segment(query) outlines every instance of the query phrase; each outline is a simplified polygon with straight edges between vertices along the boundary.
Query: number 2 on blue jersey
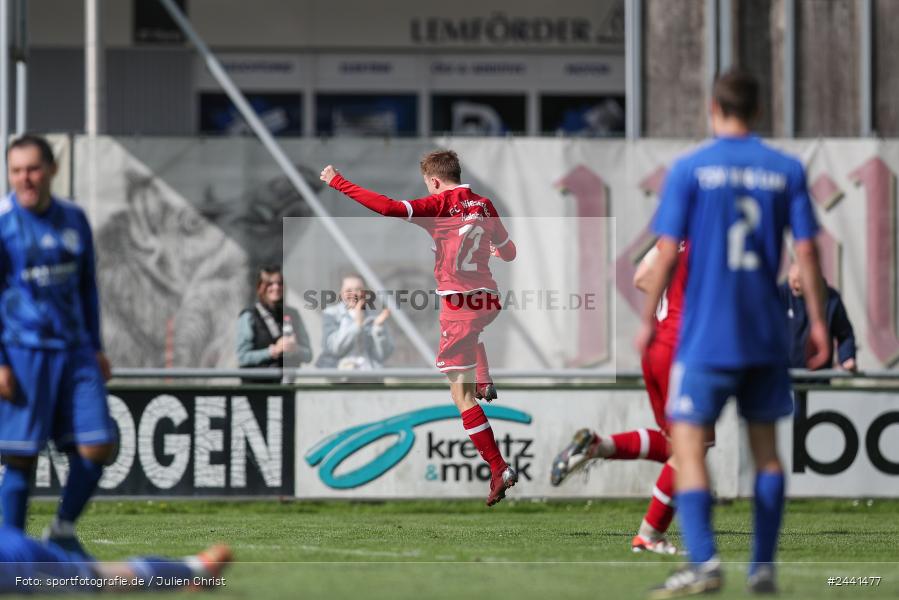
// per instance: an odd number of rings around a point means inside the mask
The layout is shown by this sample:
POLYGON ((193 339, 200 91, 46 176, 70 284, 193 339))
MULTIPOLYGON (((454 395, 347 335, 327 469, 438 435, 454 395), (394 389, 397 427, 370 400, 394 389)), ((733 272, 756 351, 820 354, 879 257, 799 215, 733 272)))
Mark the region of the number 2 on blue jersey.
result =
POLYGON ((736 205, 741 215, 739 219, 728 228, 728 268, 733 271, 738 271, 742 270, 753 271, 759 267, 759 258, 757 253, 746 248, 746 237, 761 224, 761 208, 757 200, 749 196, 741 196, 736 201, 736 205))

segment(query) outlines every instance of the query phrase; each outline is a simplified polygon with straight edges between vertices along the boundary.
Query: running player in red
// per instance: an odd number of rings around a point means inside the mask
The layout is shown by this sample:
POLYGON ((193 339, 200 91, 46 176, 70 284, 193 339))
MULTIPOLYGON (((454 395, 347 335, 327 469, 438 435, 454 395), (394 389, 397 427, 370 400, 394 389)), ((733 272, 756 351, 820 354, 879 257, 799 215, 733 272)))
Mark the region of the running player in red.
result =
MULTIPOLYGON (((632 551, 637 552, 648 551, 663 554, 676 554, 676 549, 664 536, 674 516, 674 469, 672 465, 665 408, 668 392, 669 374, 675 351, 681 319, 687 272, 687 247, 682 243, 679 249, 677 268, 669 285, 659 304, 656 315, 658 322, 655 338, 642 360, 642 370, 654 417, 659 429, 640 429, 603 437, 588 429, 581 429, 575 434, 572 442, 554 459, 550 482, 557 487, 573 472, 585 466, 593 459, 619 459, 628 460, 643 459, 665 463, 654 487, 649 506, 637 534, 632 541, 632 551)), ((651 268, 658 251, 654 246, 641 261, 634 278, 634 286, 645 291, 654 272, 651 268)))
POLYGON ((510 261, 516 257, 516 249, 490 200, 472 192, 469 186, 461 183, 461 168, 457 154, 451 151, 437 151, 426 154, 419 165, 429 196, 420 199, 397 201, 355 185, 343 177, 330 164, 321 172, 321 180, 366 207, 382 215, 403 218, 424 228, 434 239, 436 292, 441 297, 440 318, 441 337, 436 365, 449 379, 452 399, 460 411, 464 428, 483 459, 489 464, 492 474, 487 505, 492 506, 504 498, 507 489, 515 485, 519 475, 504 461, 485 413, 475 399, 495 400, 497 394, 490 378, 484 345, 478 341, 481 331, 496 318, 500 310, 499 293, 488 264, 491 255, 510 261))

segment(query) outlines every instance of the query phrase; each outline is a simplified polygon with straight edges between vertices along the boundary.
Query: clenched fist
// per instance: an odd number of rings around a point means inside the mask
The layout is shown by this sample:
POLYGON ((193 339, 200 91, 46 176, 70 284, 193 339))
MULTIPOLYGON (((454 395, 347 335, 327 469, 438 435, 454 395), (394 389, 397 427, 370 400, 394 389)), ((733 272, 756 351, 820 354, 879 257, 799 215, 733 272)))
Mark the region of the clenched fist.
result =
POLYGON ((327 184, 330 185, 331 180, 338 174, 337 170, 331 165, 327 165, 322 171, 320 175, 320 179, 327 184))

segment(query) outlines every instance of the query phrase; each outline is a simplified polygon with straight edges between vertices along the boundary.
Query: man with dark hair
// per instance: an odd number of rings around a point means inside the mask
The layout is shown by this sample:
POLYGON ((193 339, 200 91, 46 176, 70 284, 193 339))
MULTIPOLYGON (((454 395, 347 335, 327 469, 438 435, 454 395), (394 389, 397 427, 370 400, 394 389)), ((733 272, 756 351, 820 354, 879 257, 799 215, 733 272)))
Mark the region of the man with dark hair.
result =
POLYGON ((110 367, 102 348, 92 232, 83 211, 75 205, 52 196, 49 189, 57 168, 49 145, 43 138, 27 135, 12 141, 7 152, 9 180, 13 191, 0 201, 0 412, 0 453, 6 469, 0 489, 4 526, 24 529, 31 474, 38 454, 50 439, 69 456, 69 472, 56 517, 44 536, 70 551, 85 553, 75 536, 74 525, 96 488, 106 463, 114 456, 118 433, 107 406, 105 381, 110 377, 110 367))
POLYGON ((383 215, 403 218, 425 229, 434 240, 436 292, 442 299, 440 317, 441 339, 435 366, 449 378, 451 397, 460 412, 464 429, 484 460, 490 465, 491 477, 487 506, 493 506, 504 498, 507 490, 516 484, 519 474, 503 459, 488 419, 476 399, 494 400, 496 393, 489 376, 485 346, 479 340, 480 333, 498 316, 500 308, 498 287, 489 268, 489 260, 492 255, 510 261, 516 257, 516 249, 491 200, 473 193, 469 185, 461 183, 461 166, 456 152, 439 149, 428 154, 420 161, 420 172, 430 195, 421 199, 397 201, 360 187, 341 176, 332 165, 325 166, 320 176, 321 180, 371 210, 383 215))
MULTIPOLYGON (((237 352, 239 366, 245 368, 295 368, 312 361, 312 351, 308 335, 298 311, 284 305, 284 280, 280 265, 271 265, 260 268, 257 279, 255 305, 241 311, 238 321, 237 352)), ((278 382, 280 378, 247 380, 251 382, 278 382)))
MULTIPOLYGON (((780 297, 787 316, 789 327, 789 348, 790 364, 791 368, 804 368, 806 351, 809 334, 809 319, 798 264, 792 263, 788 272, 788 280, 779 286, 780 297)), ((838 365, 845 370, 853 372, 857 370, 855 338, 853 328, 839 293, 835 288, 826 285, 825 314, 829 333, 836 346, 838 365)), ((833 365, 833 353, 832 350, 824 366, 829 367, 833 365)))
POLYGON ((40 155, 41 159, 44 164, 56 166, 55 157, 52 148, 47 140, 43 137, 31 134, 25 134, 13 140, 9 145, 7 154, 15 150, 30 147, 36 148, 40 155))
POLYGON ((677 466, 675 500, 690 566, 674 574, 652 592, 652 598, 671 598, 719 590, 723 581, 711 523, 712 499, 704 445, 727 400, 735 395, 741 415, 748 423, 749 442, 756 469, 754 504, 755 534, 748 580, 750 593, 774 593, 775 587, 774 559, 784 506, 784 473, 776 448, 775 421, 793 413, 786 341, 786 317, 779 301, 776 279, 786 227, 791 227, 809 312, 812 353, 808 366, 817 368, 827 357, 829 342, 823 317, 821 275, 815 238, 818 227, 806 187, 805 174, 801 162, 766 145, 750 133, 758 102, 758 87, 751 76, 736 69, 719 77, 714 85, 710 119, 716 139, 677 161, 668 174, 652 230, 659 236, 656 277, 651 277, 636 346, 643 356, 656 330, 655 310, 677 264, 678 245, 684 240, 690 244, 684 313, 667 406, 674 462, 677 466))

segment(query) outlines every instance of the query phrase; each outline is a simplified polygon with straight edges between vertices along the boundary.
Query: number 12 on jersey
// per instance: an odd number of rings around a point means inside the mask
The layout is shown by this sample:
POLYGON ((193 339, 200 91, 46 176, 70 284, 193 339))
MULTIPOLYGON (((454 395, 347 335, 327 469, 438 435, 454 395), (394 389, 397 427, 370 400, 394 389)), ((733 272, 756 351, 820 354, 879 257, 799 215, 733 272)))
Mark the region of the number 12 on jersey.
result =
POLYGON ((479 249, 482 238, 485 231, 480 225, 467 224, 459 229, 458 234, 465 237, 459 245, 455 262, 457 271, 477 271, 477 264, 472 263, 475 252, 479 249))

